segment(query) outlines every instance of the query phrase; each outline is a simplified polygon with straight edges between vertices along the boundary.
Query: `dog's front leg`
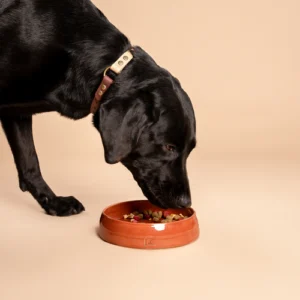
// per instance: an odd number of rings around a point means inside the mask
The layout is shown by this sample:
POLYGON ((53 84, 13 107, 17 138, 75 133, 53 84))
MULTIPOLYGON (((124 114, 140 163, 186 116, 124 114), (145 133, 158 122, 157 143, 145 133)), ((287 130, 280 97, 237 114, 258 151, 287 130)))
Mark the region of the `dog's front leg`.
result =
POLYGON ((1 117, 2 125, 14 157, 14 159, 18 172, 21 191, 29 191, 32 195, 46 212, 48 215, 66 216, 78 214, 85 210, 82 204, 78 200, 73 197, 57 197, 45 182, 41 174, 39 163, 34 144, 32 132, 32 116, 20 117, 1 117))

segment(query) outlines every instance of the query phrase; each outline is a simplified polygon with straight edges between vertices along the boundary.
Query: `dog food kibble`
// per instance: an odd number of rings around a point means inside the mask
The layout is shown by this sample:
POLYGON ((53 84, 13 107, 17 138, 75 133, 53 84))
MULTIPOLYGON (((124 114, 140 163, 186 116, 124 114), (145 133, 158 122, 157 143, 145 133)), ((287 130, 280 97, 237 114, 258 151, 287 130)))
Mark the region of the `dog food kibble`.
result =
POLYGON ((161 211, 143 210, 143 212, 135 211, 127 215, 123 215, 123 219, 129 221, 133 223, 143 222, 150 223, 148 222, 161 223, 169 223, 179 221, 185 219, 189 218, 188 217, 181 214, 173 214, 168 211, 161 211))

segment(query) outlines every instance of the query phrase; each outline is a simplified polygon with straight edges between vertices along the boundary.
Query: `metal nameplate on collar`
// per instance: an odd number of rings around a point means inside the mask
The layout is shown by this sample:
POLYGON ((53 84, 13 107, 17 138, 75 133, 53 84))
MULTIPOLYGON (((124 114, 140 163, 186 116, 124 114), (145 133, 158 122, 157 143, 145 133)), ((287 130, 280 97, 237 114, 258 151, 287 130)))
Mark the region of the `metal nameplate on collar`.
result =
POLYGON ((120 73, 133 58, 133 56, 132 54, 129 50, 123 54, 110 68, 111 70, 117 74, 121 74, 120 73))

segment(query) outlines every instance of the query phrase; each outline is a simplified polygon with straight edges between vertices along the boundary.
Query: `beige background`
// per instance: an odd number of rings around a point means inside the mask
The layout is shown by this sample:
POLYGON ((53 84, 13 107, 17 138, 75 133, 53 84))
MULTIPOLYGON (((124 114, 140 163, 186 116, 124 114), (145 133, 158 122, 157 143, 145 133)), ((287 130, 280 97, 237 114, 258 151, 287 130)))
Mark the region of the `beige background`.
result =
POLYGON ((208 1, 185 0, 143 1, 132 0, 122 1, 94 1, 111 21, 135 43, 144 48, 164 67, 178 77, 193 101, 197 119, 198 148, 193 152, 188 162, 194 207, 197 211, 201 228, 201 238, 190 246, 166 251, 146 252, 119 248, 104 243, 96 237, 94 231, 103 208, 115 202, 143 197, 128 171, 120 165, 110 166, 104 162, 101 140, 91 123, 91 117, 73 123, 52 113, 34 117, 34 136, 44 177, 57 194, 77 196, 88 209, 84 214, 72 218, 60 219, 45 216, 30 196, 19 191, 13 160, 2 131, 0 133, 0 299, 24 299, 117 299, 127 297, 131 299, 153 299, 153 293, 160 293, 156 300, 167 297, 193 299, 300 299, 299 219, 300 177, 300 55, 299 20, 300 4, 298 0, 208 1))

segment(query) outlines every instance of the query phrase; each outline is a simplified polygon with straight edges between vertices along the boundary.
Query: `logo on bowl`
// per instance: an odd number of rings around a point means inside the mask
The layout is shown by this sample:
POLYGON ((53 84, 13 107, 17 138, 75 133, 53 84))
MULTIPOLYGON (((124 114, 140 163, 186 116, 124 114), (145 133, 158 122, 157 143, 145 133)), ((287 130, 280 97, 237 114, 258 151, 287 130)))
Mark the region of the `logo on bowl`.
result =
POLYGON ((151 237, 147 237, 149 238, 145 238, 144 241, 144 245, 147 246, 155 246, 155 239, 151 237))

